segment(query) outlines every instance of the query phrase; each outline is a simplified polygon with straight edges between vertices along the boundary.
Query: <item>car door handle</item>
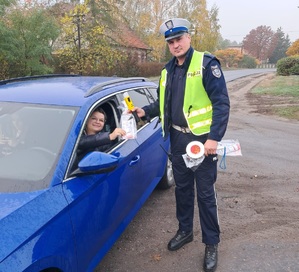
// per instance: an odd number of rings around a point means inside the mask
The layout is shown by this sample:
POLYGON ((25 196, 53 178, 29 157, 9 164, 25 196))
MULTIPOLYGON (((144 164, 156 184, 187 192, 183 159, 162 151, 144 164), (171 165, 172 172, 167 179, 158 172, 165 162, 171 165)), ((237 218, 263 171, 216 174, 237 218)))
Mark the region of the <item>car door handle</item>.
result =
POLYGON ((136 155, 131 161, 129 164, 129 166, 133 166, 133 165, 137 164, 140 159, 140 155, 136 155))

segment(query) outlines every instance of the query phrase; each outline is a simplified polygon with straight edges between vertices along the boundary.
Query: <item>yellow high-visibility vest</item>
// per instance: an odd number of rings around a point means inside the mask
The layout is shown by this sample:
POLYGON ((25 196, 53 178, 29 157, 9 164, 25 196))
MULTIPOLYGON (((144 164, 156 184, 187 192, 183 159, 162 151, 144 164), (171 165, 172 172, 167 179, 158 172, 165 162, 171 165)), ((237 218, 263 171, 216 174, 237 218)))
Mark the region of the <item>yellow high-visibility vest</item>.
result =
MULTIPOLYGON (((212 104, 207 94, 203 85, 202 78, 202 70, 203 64, 204 52, 199 52, 195 50, 194 51, 187 73, 183 107, 183 113, 186 119, 189 128, 194 135, 200 135, 205 134, 210 132, 210 128, 212 121, 212 115, 213 113, 212 104)), ((167 78, 167 72, 164 68, 161 73, 160 88, 160 93, 159 98, 160 108, 162 127, 164 130, 164 113, 165 93, 165 89, 167 78)))

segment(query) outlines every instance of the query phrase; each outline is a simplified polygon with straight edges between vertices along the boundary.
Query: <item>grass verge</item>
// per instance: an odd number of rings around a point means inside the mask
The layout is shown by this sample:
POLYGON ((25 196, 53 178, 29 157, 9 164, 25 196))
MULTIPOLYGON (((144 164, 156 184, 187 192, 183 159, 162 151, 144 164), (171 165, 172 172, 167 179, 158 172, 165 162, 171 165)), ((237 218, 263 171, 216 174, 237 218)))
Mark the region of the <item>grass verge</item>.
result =
POLYGON ((299 120, 299 76, 275 76, 261 82, 255 87, 251 91, 252 94, 259 96, 261 96, 261 103, 268 103, 264 101, 269 101, 269 97, 272 97, 271 104, 271 109, 272 113, 288 119, 294 119, 299 120), (267 100, 263 100, 262 97, 267 97, 267 100))

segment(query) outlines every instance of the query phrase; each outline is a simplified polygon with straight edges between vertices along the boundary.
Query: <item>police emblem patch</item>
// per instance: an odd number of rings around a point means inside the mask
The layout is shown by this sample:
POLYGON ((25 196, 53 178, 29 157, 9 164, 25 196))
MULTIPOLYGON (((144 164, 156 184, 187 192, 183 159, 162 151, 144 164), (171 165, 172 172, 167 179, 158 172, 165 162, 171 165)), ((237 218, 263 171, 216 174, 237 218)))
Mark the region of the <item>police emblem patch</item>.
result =
POLYGON ((218 66, 219 65, 214 65, 216 66, 211 66, 212 73, 215 77, 220 78, 221 76, 221 72, 218 66))

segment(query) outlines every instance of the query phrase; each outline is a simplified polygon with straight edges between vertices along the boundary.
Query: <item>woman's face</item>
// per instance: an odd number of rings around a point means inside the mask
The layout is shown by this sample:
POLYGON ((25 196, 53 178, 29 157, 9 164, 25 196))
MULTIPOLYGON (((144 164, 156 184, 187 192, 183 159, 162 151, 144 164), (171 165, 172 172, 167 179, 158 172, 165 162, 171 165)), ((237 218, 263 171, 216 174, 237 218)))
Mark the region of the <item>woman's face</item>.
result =
POLYGON ((97 111, 96 111, 89 117, 87 122, 86 131, 88 135, 92 135, 97 133, 101 131, 103 128, 105 123, 105 119, 104 114, 97 111))

